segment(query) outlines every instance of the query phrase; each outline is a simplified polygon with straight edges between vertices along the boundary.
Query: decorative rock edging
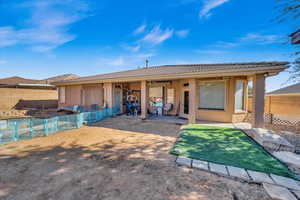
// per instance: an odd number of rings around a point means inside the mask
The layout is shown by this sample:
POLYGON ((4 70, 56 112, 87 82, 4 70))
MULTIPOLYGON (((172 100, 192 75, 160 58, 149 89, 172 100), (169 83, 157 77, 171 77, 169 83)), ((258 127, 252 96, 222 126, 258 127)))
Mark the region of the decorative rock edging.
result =
POLYGON ((300 156, 299 154, 291 153, 293 152, 277 151, 279 152, 274 152, 272 153, 274 157, 275 157, 287 165, 290 170, 299 175, 300 173, 300 156))
POLYGON ((300 182, 293 179, 272 174, 268 174, 260 172, 245 169, 236 167, 219 164, 200 160, 192 159, 186 157, 178 156, 175 161, 179 165, 185 166, 210 172, 226 177, 233 178, 237 178, 241 180, 254 183, 263 184, 263 186, 267 192, 272 198, 276 198, 280 200, 295 200, 300 199, 300 182))

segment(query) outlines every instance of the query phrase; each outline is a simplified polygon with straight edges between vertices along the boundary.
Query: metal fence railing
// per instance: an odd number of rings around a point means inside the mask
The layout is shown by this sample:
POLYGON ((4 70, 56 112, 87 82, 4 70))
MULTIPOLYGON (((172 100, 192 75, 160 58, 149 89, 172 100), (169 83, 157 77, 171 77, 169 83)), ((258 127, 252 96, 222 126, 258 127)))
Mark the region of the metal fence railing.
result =
POLYGON ((19 140, 35 138, 36 137, 47 136, 50 134, 60 131, 74 129, 79 128, 85 123, 91 123, 100 121, 108 117, 111 117, 115 115, 120 111, 118 107, 112 108, 107 108, 100 110, 89 112, 85 112, 77 114, 67 115, 58 116, 46 119, 14 119, 4 120, 0 121, 0 144, 3 144, 19 140))

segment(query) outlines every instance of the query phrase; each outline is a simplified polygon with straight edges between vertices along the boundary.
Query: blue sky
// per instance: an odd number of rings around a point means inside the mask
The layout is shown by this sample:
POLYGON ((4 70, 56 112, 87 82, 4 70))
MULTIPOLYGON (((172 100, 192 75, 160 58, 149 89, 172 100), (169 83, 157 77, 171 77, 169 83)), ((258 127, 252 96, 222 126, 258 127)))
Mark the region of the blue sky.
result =
MULTIPOLYGON (((99 1, 83 0, 29 0, 25 1, 17 0, 0 0, 0 77, 17 76, 40 79, 66 73, 73 73, 82 76, 137 68, 144 65, 145 59, 149 59, 151 65, 202 63, 245 62, 260 61, 291 61, 295 58, 291 55, 295 50, 293 46, 289 45, 287 35, 295 29, 296 25, 291 22, 283 23, 278 23, 275 19, 279 12, 275 7, 279 4, 274 0, 253 0, 249 1, 237 0, 159 0, 146 1, 134 0, 129 1, 117 0, 103 0, 99 1)), ((267 91, 285 86, 289 75, 286 71, 279 75, 267 80, 267 91)))

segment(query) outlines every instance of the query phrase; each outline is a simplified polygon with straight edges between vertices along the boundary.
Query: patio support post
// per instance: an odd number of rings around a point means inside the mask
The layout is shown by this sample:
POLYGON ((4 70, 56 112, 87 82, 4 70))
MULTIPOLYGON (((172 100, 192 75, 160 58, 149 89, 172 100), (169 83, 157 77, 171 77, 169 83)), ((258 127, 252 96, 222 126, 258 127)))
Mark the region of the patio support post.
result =
POLYGON ((264 126, 264 110, 265 98, 264 100, 265 92, 265 75, 263 74, 257 74, 253 76, 253 91, 252 114, 252 128, 263 128, 264 126))
POLYGON ((147 85, 147 81, 141 81, 141 117, 142 119, 146 119, 147 118, 148 106, 148 100, 149 90, 147 85))
POLYGON ((114 95, 113 95, 114 93, 113 88, 114 90, 113 85, 113 83, 105 83, 103 84, 104 92, 104 101, 106 105, 107 108, 113 108, 114 104, 114 95))
POLYGON ((197 83, 196 79, 190 79, 189 82, 189 111, 188 120, 190 124, 195 124, 196 122, 197 106, 197 94, 196 96, 197 88, 197 83))

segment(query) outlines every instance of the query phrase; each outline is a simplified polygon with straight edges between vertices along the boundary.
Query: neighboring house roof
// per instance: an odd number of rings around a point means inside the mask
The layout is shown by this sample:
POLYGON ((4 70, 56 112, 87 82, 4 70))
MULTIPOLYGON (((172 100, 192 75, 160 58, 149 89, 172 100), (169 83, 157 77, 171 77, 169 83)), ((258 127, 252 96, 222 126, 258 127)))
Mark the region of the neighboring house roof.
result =
POLYGON ((77 78, 75 79, 55 82, 52 84, 59 85, 85 84, 94 83, 114 82, 129 81, 149 80, 170 79, 186 78, 197 77, 213 77, 231 75, 249 75, 259 73, 265 73, 276 74, 283 70, 287 68, 287 62, 254 62, 252 63, 236 63, 214 64, 201 64, 179 65, 170 65, 158 66, 150 67, 118 72, 77 78))
POLYGON ((21 77, 16 76, 12 76, 14 77, 11 77, 0 79, 0 85, 17 85, 21 83, 26 84, 39 84, 43 82, 39 80, 30 79, 26 79, 21 77))
POLYGON ((48 78, 43 80, 27 79, 20 77, 16 76, 0 79, 0 87, 36 87, 40 88, 47 87, 53 87, 55 86, 51 85, 52 82, 57 81, 69 80, 74 78, 78 78, 80 76, 73 74, 66 74, 58 76, 48 78))
POLYGON ((292 44, 300 44, 300 29, 290 35, 292 42, 292 44))
POLYGON ((267 95, 297 95, 295 94, 299 95, 300 93, 300 83, 299 83, 297 84, 296 84, 282 88, 271 92, 267 93, 267 95))
POLYGON ((51 77, 43 80, 46 81, 48 83, 50 83, 60 81, 73 79, 81 77, 80 76, 73 74, 63 74, 65 75, 61 75, 53 77, 51 77))

